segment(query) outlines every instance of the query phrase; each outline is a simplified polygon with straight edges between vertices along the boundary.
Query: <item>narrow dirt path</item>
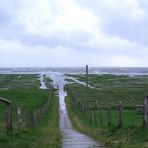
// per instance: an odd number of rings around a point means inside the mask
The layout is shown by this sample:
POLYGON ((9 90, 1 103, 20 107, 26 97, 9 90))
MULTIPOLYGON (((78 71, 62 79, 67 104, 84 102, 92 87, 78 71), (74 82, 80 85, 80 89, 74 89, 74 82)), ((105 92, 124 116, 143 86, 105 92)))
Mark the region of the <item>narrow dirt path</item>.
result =
POLYGON ((73 129, 71 122, 68 116, 66 107, 65 100, 66 92, 64 90, 65 81, 64 80, 64 75, 60 74, 61 73, 57 73, 54 75, 50 75, 50 77, 54 82, 54 84, 57 88, 58 86, 59 91, 58 95, 59 95, 60 115, 60 128, 62 132, 63 135, 62 148, 98 148, 102 146, 100 145, 91 138, 73 129))

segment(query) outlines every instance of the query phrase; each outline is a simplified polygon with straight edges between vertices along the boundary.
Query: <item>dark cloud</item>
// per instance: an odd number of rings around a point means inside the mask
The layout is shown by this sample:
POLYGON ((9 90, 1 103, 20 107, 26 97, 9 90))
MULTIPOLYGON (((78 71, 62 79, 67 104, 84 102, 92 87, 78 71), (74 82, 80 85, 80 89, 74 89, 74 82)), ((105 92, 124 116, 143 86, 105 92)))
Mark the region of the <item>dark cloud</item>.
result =
MULTIPOLYGON (((18 61, 23 59, 27 59, 29 54, 30 63, 34 65, 41 55, 45 56, 45 62, 43 57, 42 65, 47 61, 51 54, 53 60, 58 57, 59 66, 62 59, 63 65, 67 63, 66 58, 73 59, 69 65, 75 65, 75 59, 84 65, 90 57, 91 57, 92 65, 99 60, 102 65, 104 60, 109 65, 114 65, 116 60, 122 59, 119 63, 124 64, 128 64, 128 59, 132 58, 131 64, 135 64, 141 60, 139 59, 146 59, 145 55, 147 54, 148 38, 148 2, 145 0, 140 1, 136 0, 127 1, 129 0, 98 0, 65 0, 65 5, 62 0, 57 0, 50 2, 46 0, 42 1, 38 0, 0 0, 0 44, 1 42, 0 51, 0 63, 4 63, 7 56, 11 56, 11 54, 7 54, 10 50, 13 51, 13 59, 18 59, 13 65, 17 64, 18 61), (39 54, 32 54, 36 52, 39 54), (6 47, 5 44, 9 44, 6 47), (42 47, 44 49, 44 55, 42 47)), ((26 63, 22 61, 19 63, 26 63)))
POLYGON ((139 6, 137 9, 141 9, 136 12, 136 6, 134 3, 130 3, 130 0, 128 5, 116 5, 119 7, 108 7, 113 4, 111 3, 114 2, 118 2, 116 3, 123 2, 123 0, 115 0, 111 1, 107 0, 102 1, 94 0, 89 1, 89 0, 80 0, 79 2, 80 4, 88 9, 91 9, 94 14, 95 15, 102 18, 102 31, 113 36, 117 36, 121 38, 129 40, 129 41, 139 43, 143 45, 144 46, 148 46, 148 1, 144 0, 140 1, 134 1, 137 2, 139 6), (139 18, 140 16, 140 12, 141 10, 143 11, 144 15, 139 18), (133 16, 131 16, 130 12, 132 8, 133 8, 133 16), (136 17, 136 13, 137 15, 137 20, 136 17), (139 17, 138 15, 139 12, 139 17), (108 5, 107 3, 108 1, 108 5))

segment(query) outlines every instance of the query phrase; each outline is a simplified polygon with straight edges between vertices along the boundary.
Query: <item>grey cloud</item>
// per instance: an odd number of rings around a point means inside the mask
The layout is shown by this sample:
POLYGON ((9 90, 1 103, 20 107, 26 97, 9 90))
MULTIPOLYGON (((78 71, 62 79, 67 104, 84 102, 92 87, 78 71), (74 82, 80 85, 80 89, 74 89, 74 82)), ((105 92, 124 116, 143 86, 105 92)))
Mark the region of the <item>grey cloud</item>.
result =
POLYGON ((0 3, 0 24, 1 26, 5 24, 14 19, 15 15, 15 12, 13 2, 12 0, 1 0, 0 3))
MULTIPOLYGON (((83 57, 86 63, 88 58, 92 55, 92 61, 94 57, 96 63, 97 59, 103 61, 108 60, 108 64, 111 57, 121 57, 121 55, 127 57, 131 57, 131 56, 135 57, 139 56, 144 58, 143 53, 148 53, 145 51, 140 53, 140 48, 147 48, 148 44, 148 2, 145 0, 141 0, 140 3, 146 14, 143 19, 135 21, 131 19, 126 11, 122 14, 116 13, 106 8, 103 1, 99 0, 77 0, 78 5, 80 3, 82 8, 86 8, 90 10, 94 15, 101 19, 102 26, 101 30, 102 35, 108 35, 108 37, 115 37, 124 39, 130 42, 132 45, 113 44, 112 46, 107 42, 102 43, 98 39, 98 43, 90 44, 90 40, 93 38, 95 33, 91 33, 80 31, 81 30, 75 31, 62 32, 56 30, 55 33, 49 34, 45 36, 41 34, 35 34, 27 32, 26 27, 23 21, 19 20, 17 17, 17 10, 20 5, 19 9, 23 9, 23 7, 27 7, 26 1, 19 1, 19 5, 13 5, 13 1, 9 0, 0 0, 0 39, 7 40, 11 40, 15 39, 19 40, 24 47, 24 51, 26 50, 27 55, 29 55, 29 50, 32 48, 36 48, 33 50, 41 50, 40 52, 42 53, 42 49, 35 47, 44 46, 50 49, 49 50, 53 49, 58 50, 54 47, 60 47, 64 48, 65 53, 69 54, 62 56, 63 64, 68 63, 63 60, 68 56, 69 60, 73 59, 73 63, 75 66, 75 60, 78 56, 83 64, 83 57), (70 49, 74 49, 76 53, 74 58, 71 54, 70 56, 72 50, 70 49), (137 46, 136 42, 141 44, 144 46, 137 46), (26 5, 22 4, 25 3, 26 5)), ((58 0, 52 2, 52 11, 56 16, 59 12, 57 4, 58 0)), ((31 58, 36 58, 32 52, 30 56, 30 61, 27 63, 31 63, 31 58)), ((0 58, 2 62, 8 56, 4 56, 3 60, 0 58)), ((55 51, 55 58, 59 52, 55 51)), ((39 53, 36 61, 41 57, 39 53)), ((46 52, 45 55, 47 60, 49 55, 46 56, 46 52)), ((60 64, 60 56, 58 60, 60 64)), ((43 65, 46 62, 42 61, 43 65)), ((14 54, 14 60, 15 58, 15 52, 14 54)), ((22 53, 22 57, 25 55, 22 53)), ((23 58, 20 58, 17 62, 23 58)), ((18 52, 18 57, 20 56, 18 52)), ((16 53, 17 56, 17 50, 16 53)), ((28 56, 25 57, 28 58, 28 56)))
MULTIPOLYGON (((124 12, 125 13, 119 13, 121 12, 111 10, 107 8, 104 4, 104 1, 92 0, 91 1, 87 0, 87 3, 86 0, 80 0, 79 2, 82 6, 88 8, 86 9, 91 9, 92 12, 97 16, 102 18, 102 31, 111 35, 120 37, 128 40, 132 42, 136 42, 146 46, 148 46, 148 1, 144 0, 138 1, 140 5, 140 6, 144 11, 146 15, 145 15, 143 19, 137 20, 137 21, 130 18, 128 13, 125 9, 124 12)), ((120 7, 115 9, 119 9, 120 11, 120 7)), ((122 5, 121 8, 122 10, 122 5)))
MULTIPOLYGON (((37 34, 30 34, 26 32, 26 27, 17 17, 17 9, 23 8, 27 4, 23 2, 25 1, 19 2, 21 1, 7 0, 1 0, 0 5, 0 39, 13 40, 14 38, 19 40, 24 44, 31 46, 35 46, 42 45, 50 47, 62 46, 66 47, 65 46, 78 49, 79 47, 77 46, 80 46, 82 48, 81 46, 82 42, 88 43, 87 42, 91 36, 88 34, 84 32, 74 32, 62 33, 58 32, 54 34, 50 35, 47 36, 49 37, 45 37, 37 34)), ((57 1, 53 1, 55 2, 52 2, 52 9, 55 11, 53 11, 55 14, 58 13, 58 10, 56 6, 57 1)))

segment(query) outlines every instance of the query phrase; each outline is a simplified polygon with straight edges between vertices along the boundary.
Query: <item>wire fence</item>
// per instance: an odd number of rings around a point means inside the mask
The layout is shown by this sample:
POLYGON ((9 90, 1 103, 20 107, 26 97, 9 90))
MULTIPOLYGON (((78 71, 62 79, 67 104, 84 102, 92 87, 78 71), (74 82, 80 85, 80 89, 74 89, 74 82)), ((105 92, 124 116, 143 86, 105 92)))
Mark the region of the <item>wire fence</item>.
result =
POLYGON ((1 122, 0 125, 1 129, 0 130, 0 135, 3 136, 5 132, 7 136, 8 135, 12 135, 13 133, 17 133, 26 129, 31 128, 35 128, 42 120, 47 113, 49 109, 50 104, 53 97, 54 90, 52 89, 50 93, 50 95, 46 102, 43 106, 38 109, 34 110, 26 108, 18 107, 17 108, 15 111, 11 109, 13 104, 9 100, 2 98, 0 98, 0 101, 4 103, 5 105, 4 109, 1 113, 1 120, 6 122, 1 122))
POLYGON ((74 108, 80 111, 83 116, 89 123, 101 127, 99 128, 117 127, 121 128, 128 127, 135 127, 148 128, 148 96, 144 97, 143 102, 143 104, 139 105, 139 104, 134 107, 127 107, 121 102, 119 102, 119 104, 113 106, 107 107, 100 107, 98 103, 94 100, 91 101, 91 98, 86 100, 81 100, 80 97, 77 96, 80 95, 76 93, 76 90, 72 90, 71 88, 67 88, 68 94, 70 97, 74 108))

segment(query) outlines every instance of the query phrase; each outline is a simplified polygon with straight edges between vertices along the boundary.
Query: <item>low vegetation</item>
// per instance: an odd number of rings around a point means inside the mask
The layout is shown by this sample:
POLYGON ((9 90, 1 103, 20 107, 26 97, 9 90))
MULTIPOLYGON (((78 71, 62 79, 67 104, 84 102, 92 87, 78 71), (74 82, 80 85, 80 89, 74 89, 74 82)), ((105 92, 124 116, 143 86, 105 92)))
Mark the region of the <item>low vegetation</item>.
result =
MULTIPOLYGON (((84 92, 88 94, 83 97, 83 93, 81 93, 81 89, 83 91, 86 89, 76 84, 72 86, 74 87, 78 87, 77 92, 81 98, 82 99, 87 99, 88 96, 88 100, 91 96, 91 100, 97 100, 99 105, 103 106, 104 105, 106 106, 118 104, 121 100, 122 101, 124 105, 131 107, 137 105, 143 104, 143 100, 144 96, 148 95, 148 76, 135 76, 119 75, 111 75, 107 74, 103 75, 95 75, 91 74, 90 76, 89 74, 89 84, 98 89, 88 90, 84 92)), ((85 75, 71 75, 81 81, 85 82, 85 75)))
MULTIPOLYGON (((0 89, 0 97, 2 97, 8 99, 12 101, 13 111, 13 135, 11 136, 6 136, 5 117, 5 106, 0 101, 0 147, 13 148, 30 148, 51 147, 56 148, 60 147, 61 141, 61 136, 59 128, 59 118, 58 103, 58 99, 56 95, 54 94, 51 100, 48 113, 44 116, 38 125, 34 128, 28 128, 30 129, 25 128, 25 114, 23 114, 23 129, 22 131, 18 131, 17 124, 17 115, 16 113, 17 107, 22 107, 24 111, 24 109, 36 110, 43 106, 47 101, 51 93, 52 92, 50 88, 48 89, 39 89, 40 85, 39 76, 37 75, 29 75, 25 74, 21 75, 12 74, 8 75, 0 75, 0 88, 8 88, 8 90, 0 89)), ((46 83, 49 87, 52 84, 47 84, 52 81, 50 81, 49 79, 46 83)))
POLYGON ((45 75, 43 75, 43 79, 45 83, 47 88, 51 88, 52 86, 52 82, 53 82, 50 78, 45 75))
POLYGON ((0 74, 0 90, 15 89, 38 89, 40 85, 39 76, 40 75, 34 74, 0 74))
MULTIPOLYGON (((97 89, 90 89, 83 86, 79 84, 69 84, 66 86, 68 93, 67 102, 68 104, 69 114, 75 128, 82 132, 83 132, 91 136, 97 140, 103 142, 108 147, 114 147, 137 148, 142 147, 146 148, 148 144, 148 131, 143 129, 142 125, 143 121, 143 115, 135 110, 136 105, 142 105, 144 96, 148 94, 148 89, 147 91, 148 83, 148 76, 138 76, 134 77, 128 76, 122 75, 124 76, 112 75, 89 75, 89 84, 97 89), (97 104, 98 108, 108 108, 112 106, 117 106, 121 101, 126 108, 124 111, 124 117, 125 123, 124 128, 119 128, 119 111, 112 108, 112 126, 108 127, 107 120, 107 109, 102 109, 103 119, 103 127, 100 126, 100 110, 96 111, 97 120, 97 124, 91 123, 90 122, 85 114, 86 113, 81 112, 78 107, 75 107, 75 102, 80 102, 87 108, 92 108, 97 104)), ((81 81, 85 81, 86 80, 84 75, 72 75, 81 81)))

